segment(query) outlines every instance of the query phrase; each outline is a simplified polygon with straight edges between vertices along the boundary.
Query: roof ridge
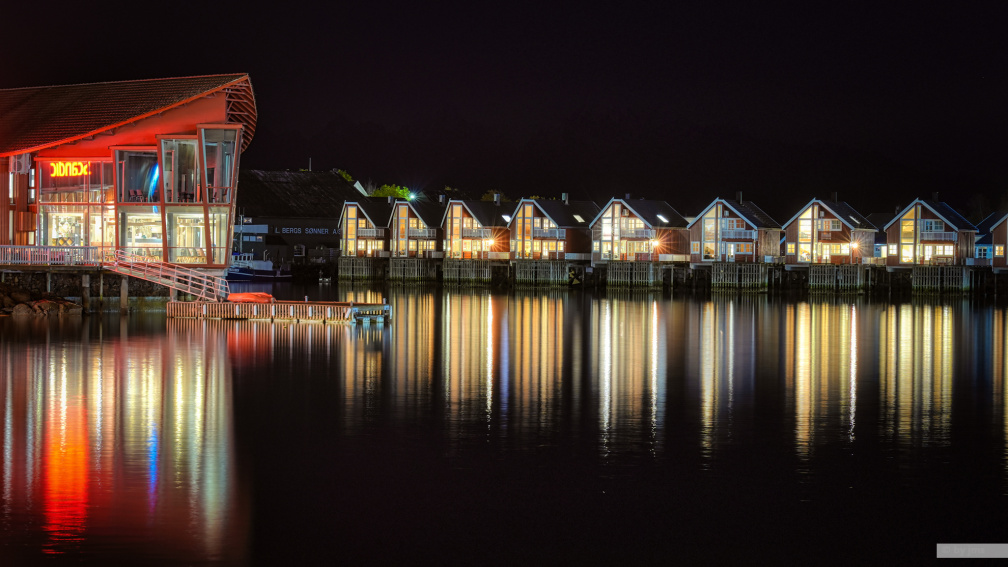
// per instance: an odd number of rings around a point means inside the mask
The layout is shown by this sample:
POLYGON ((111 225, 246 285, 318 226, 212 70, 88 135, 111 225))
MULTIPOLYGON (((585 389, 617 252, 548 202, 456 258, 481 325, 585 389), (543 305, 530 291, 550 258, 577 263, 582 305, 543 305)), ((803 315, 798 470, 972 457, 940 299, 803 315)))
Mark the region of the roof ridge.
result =
POLYGON ((82 83, 74 83, 43 85, 30 86, 6 88, 0 88, 0 92, 19 91, 23 90, 42 89, 104 85, 131 83, 137 83, 159 81, 207 78, 214 77, 235 77, 248 76, 248 73, 215 73, 210 74, 170 77, 158 77, 142 79, 131 79, 123 80, 101 81, 82 83))

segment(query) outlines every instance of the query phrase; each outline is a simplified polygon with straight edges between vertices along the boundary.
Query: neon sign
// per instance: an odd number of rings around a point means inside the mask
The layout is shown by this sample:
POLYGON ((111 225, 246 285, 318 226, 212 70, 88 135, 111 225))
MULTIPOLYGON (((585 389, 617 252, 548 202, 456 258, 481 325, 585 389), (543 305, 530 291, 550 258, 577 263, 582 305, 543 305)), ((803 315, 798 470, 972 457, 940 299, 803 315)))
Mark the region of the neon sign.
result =
POLYGON ((50 162, 51 173, 51 177, 71 177, 89 175, 89 170, 90 162, 50 162))

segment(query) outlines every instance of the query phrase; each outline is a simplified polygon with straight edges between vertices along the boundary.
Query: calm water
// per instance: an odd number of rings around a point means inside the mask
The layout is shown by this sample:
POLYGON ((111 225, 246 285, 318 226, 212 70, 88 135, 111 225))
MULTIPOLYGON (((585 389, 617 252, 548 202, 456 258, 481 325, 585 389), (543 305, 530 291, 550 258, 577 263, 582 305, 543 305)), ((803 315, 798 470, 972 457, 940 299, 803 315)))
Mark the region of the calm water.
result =
POLYGON ((363 327, 169 320, 157 313, 59 322, 0 320, 0 564, 264 564, 399 562, 477 563, 771 560, 914 560, 933 557, 938 542, 1008 542, 1008 363, 1008 311, 1004 306, 953 300, 892 304, 853 300, 782 301, 760 297, 717 296, 708 300, 635 295, 536 292, 508 294, 412 290, 380 291, 287 287, 277 294, 310 299, 389 299, 396 317, 392 325, 363 327))

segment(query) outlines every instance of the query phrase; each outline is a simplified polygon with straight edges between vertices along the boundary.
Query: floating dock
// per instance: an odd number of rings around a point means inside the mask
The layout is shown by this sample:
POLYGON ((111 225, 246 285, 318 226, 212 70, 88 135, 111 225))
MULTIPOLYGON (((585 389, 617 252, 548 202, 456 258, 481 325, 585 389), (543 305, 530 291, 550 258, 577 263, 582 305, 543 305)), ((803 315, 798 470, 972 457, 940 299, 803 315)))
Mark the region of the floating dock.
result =
POLYGON ((388 304, 345 302, 303 302, 281 301, 266 303, 209 302, 197 301, 187 302, 177 301, 167 302, 167 317, 172 318, 257 320, 278 321, 363 324, 376 324, 381 325, 391 322, 391 310, 388 304))

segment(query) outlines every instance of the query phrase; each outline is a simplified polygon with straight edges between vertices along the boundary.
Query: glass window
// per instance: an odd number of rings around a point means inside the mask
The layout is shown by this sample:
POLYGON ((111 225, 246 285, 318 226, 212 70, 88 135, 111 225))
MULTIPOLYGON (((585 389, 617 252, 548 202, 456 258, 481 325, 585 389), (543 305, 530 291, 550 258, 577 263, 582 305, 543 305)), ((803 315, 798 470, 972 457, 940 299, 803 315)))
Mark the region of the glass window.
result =
POLYGON ((229 232, 230 228, 229 223, 229 219, 230 207, 211 207, 208 212, 209 227, 208 234, 209 237, 213 264, 227 264, 230 242, 229 232))
POLYGON ((231 129, 202 129, 203 149, 203 172, 206 185, 207 199, 212 203, 222 203, 231 202, 234 186, 234 179, 237 166, 237 155, 236 151, 239 131, 231 129))
POLYGON ((77 205, 43 205, 39 221, 41 237, 39 243, 46 246, 75 247, 87 245, 87 238, 88 234, 86 217, 88 207, 77 205))
POLYGON ((1004 255, 1004 245, 996 245, 995 248, 995 256, 999 257, 1003 257, 1004 255))
POLYGON ((174 263, 197 264, 207 264, 205 221, 204 213, 202 207, 197 208, 189 207, 167 207, 166 212, 166 218, 168 261, 174 263))
POLYGON ((901 248, 900 262, 905 263, 912 263, 914 260, 914 247, 911 245, 903 245, 901 248))
POLYGON ((799 220, 799 231, 798 242, 811 242, 812 228, 812 220, 799 220))
POLYGON ((40 203, 53 202, 99 203, 111 200, 113 178, 111 162, 105 162, 69 159, 61 161, 40 162, 40 203))
POLYGON ((167 139, 161 141, 161 162, 163 166, 163 188, 166 203, 202 202, 203 198, 199 193, 199 179, 196 164, 196 139, 167 139))
POLYGON ((795 243, 791 242, 790 242, 788 243, 787 244, 787 254, 791 255, 795 254, 795 243))
POLYGON ((125 252, 139 257, 143 260, 160 262, 162 258, 163 239, 161 215, 156 211, 156 207, 146 206, 131 206, 120 208, 120 248, 125 252))
POLYGON ((915 224, 913 220, 901 220, 901 233, 900 231, 901 239, 901 243, 910 244, 914 242, 914 224, 915 224))
POLYGON ((150 202, 160 202, 159 181, 159 172, 156 151, 126 151, 118 150, 116 154, 117 180, 119 201, 125 203, 150 202))

